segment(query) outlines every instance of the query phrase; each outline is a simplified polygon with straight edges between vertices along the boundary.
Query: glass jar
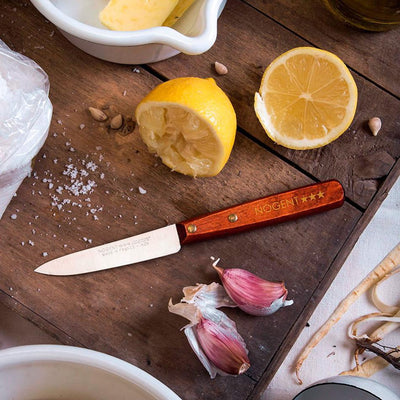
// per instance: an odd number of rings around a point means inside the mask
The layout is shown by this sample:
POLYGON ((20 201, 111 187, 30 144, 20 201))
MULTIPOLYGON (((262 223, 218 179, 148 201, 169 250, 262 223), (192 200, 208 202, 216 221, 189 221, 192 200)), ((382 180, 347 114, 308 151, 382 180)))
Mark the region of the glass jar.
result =
POLYGON ((333 14, 343 21, 359 28, 371 31, 385 31, 400 25, 400 0, 324 0, 327 7, 333 14))

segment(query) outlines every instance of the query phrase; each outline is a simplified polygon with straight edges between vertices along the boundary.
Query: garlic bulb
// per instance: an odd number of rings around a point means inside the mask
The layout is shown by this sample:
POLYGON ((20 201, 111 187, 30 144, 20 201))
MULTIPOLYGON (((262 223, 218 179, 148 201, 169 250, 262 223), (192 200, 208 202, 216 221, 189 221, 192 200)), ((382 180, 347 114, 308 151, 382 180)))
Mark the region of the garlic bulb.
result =
POLYGON ((283 282, 271 282, 262 279, 248 271, 239 268, 225 269, 217 267, 215 262, 213 266, 218 273, 225 289, 232 300, 237 304, 239 308, 249 314, 257 316, 263 316, 271 314, 275 312, 280 308, 293 304, 293 300, 286 300, 288 292, 283 282))

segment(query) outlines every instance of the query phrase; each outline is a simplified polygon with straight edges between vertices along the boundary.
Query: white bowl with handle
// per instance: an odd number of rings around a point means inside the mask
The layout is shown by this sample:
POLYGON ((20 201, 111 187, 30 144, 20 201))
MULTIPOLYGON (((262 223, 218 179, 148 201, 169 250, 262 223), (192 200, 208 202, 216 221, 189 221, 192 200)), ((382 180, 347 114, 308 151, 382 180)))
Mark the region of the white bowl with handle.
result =
POLYGON ((47 399, 56 400, 60 399, 89 400, 108 400, 112 399, 125 400, 139 399, 144 400, 181 400, 174 392, 162 383, 144 371, 133 365, 114 357, 95 351, 71 346, 53 345, 30 345, 14 347, 0 351, 0 400, 38 400, 47 399))
POLYGON ((227 0, 196 0, 172 28, 168 27, 157 27, 135 31, 116 31, 110 30, 102 25, 98 17, 99 12, 107 5, 107 0, 31 0, 32 4, 37 8, 39 12, 57 27, 66 38, 80 49, 93 56, 105 60, 123 64, 139 64, 156 62, 169 58, 181 52, 193 55, 202 53, 211 48, 217 38, 217 20, 225 5, 227 0))

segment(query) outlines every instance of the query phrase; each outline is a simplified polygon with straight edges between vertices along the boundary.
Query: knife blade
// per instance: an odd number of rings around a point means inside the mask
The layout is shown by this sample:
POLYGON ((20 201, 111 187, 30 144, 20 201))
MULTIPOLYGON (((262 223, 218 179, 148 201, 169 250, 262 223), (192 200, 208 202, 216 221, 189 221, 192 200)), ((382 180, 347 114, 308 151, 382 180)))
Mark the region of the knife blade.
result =
POLYGON ((131 237, 66 255, 47 262, 35 269, 35 272, 50 275, 72 275, 88 273, 136 263, 177 253, 182 245, 193 242, 244 231, 278 223, 340 207, 344 201, 344 191, 342 186, 337 180, 330 180, 271 195, 237 205, 148 232, 131 237))

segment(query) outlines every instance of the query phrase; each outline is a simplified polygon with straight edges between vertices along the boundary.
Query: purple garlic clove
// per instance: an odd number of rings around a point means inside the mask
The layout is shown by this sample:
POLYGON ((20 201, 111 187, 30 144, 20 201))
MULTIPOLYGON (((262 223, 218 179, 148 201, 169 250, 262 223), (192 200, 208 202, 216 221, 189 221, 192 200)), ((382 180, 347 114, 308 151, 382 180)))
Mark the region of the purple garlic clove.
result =
POLYGON ((275 312, 280 308, 293 304, 293 300, 286 300, 288 292, 283 282, 272 282, 264 280, 246 270, 237 268, 229 269, 224 269, 216 266, 215 262, 213 266, 219 275, 223 285, 230 298, 237 304, 239 308, 249 314, 257 316, 262 316, 269 315, 275 312))

